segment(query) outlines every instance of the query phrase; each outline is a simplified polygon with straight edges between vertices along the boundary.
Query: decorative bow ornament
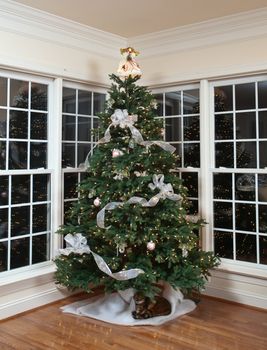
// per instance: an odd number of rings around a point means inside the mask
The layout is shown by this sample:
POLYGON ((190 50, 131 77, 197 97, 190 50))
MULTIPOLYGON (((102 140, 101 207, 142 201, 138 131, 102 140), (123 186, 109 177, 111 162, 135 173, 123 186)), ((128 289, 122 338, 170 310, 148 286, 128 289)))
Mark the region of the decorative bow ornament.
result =
POLYGON ((102 257, 95 253, 91 251, 89 246, 87 245, 87 241, 85 237, 80 233, 74 235, 70 234, 67 234, 64 239, 68 246, 64 249, 59 249, 59 253, 63 255, 69 255, 70 253, 81 254, 79 255, 86 254, 92 254, 95 261, 99 269, 106 274, 113 278, 117 280, 122 280, 120 281, 136 278, 140 274, 145 272, 141 269, 136 268, 128 270, 122 270, 113 274, 112 272, 102 257))
POLYGON ((133 125, 137 120, 138 119, 137 115, 129 115, 127 110, 116 109, 114 113, 111 117, 112 122, 106 130, 103 138, 99 140, 99 143, 105 143, 110 141, 111 140, 111 136, 110 131, 111 126, 117 127, 118 126, 122 128, 123 129, 127 127, 131 130, 132 137, 136 142, 140 144, 144 141, 142 136, 138 129, 133 126, 133 125))
POLYGON ((149 184, 149 188, 152 190, 159 189, 160 191, 156 196, 156 197, 164 199, 169 199, 175 201, 181 200, 182 197, 179 195, 175 194, 172 186, 170 183, 166 184, 164 182, 164 176, 163 174, 159 174, 159 175, 154 174, 153 177, 153 183, 151 183, 149 184))
POLYGON ((145 198, 134 196, 125 202, 111 202, 106 205, 98 212, 97 217, 97 224, 100 228, 104 228, 108 229, 110 227, 105 227, 105 211, 108 210, 110 211, 116 209, 117 207, 121 207, 125 204, 139 204, 144 207, 152 207, 156 206, 160 199, 169 199, 174 201, 178 201, 182 199, 181 196, 174 193, 173 188, 171 184, 164 184, 164 175, 160 174, 160 175, 153 174, 153 182, 148 185, 150 189, 155 190, 153 189, 159 188, 160 192, 147 201, 145 198))

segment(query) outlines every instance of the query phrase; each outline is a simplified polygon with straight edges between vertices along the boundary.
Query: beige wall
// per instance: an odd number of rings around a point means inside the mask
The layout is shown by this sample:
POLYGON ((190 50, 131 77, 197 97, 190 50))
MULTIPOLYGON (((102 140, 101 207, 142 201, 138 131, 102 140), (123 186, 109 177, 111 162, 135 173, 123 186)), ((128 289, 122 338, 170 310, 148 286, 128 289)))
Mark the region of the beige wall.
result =
MULTIPOLYGON (((0 67, 8 67, 12 69, 20 69, 36 73, 46 74, 57 77, 65 77, 74 80, 93 82, 97 82, 97 84, 109 84, 108 75, 116 70, 117 66, 117 62, 115 58, 93 53, 77 48, 37 39, 22 35, 0 31, 0 40, 1 44, 0 53, 0 67)), ((119 49, 118 51, 118 60, 119 58, 119 49)))
POLYGON ((214 77, 256 72, 267 70, 267 35, 247 40, 242 40, 215 45, 180 51, 174 54, 168 54, 142 58, 142 53, 138 58, 140 64, 143 72, 143 83, 147 85, 153 85, 166 84, 210 78, 214 77))

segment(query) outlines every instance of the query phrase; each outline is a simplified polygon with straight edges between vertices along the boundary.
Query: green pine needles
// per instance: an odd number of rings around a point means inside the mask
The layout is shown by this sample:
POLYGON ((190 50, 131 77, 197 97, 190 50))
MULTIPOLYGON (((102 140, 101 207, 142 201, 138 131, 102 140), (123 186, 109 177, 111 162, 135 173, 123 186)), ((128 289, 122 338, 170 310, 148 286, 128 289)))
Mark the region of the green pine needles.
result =
MULTIPOLYGON (((203 288, 210 269, 219 264, 219 259, 210 252, 203 252, 199 246, 199 229, 204 223, 203 219, 194 220, 188 214, 187 191, 176 172, 178 156, 164 149, 157 144, 147 145, 139 143, 128 126, 113 125, 109 127, 110 141, 98 144, 89 160, 86 177, 78 187, 79 199, 69 212, 68 223, 60 228, 58 232, 63 235, 70 234, 74 236, 80 233, 86 239, 91 251, 102 257, 112 272, 133 269, 142 269, 144 273, 140 273, 136 278, 125 280, 117 280, 102 272, 97 265, 92 254, 79 252, 74 249, 67 254, 62 253, 54 260, 57 266, 56 277, 57 282, 71 289, 80 288, 86 291, 95 286, 104 286, 106 291, 110 292, 132 288, 148 297, 152 298, 158 293, 157 282, 163 280, 187 293, 193 290, 199 291, 203 288), (132 197, 142 198, 147 202, 161 192, 159 188, 153 188, 153 175, 164 175, 164 184, 171 184, 174 194, 179 195, 179 200, 173 200, 163 195, 154 206, 145 206, 140 203, 127 203, 132 197), (105 211, 104 228, 99 227, 96 216, 110 202, 121 203, 114 209, 105 211)), ((127 111, 129 116, 137 115, 138 119, 132 124, 141 134, 144 141, 162 141, 162 120, 156 118, 156 104, 152 94, 146 88, 135 84, 140 77, 121 79, 115 75, 111 75, 111 86, 105 112, 99 115, 100 121, 100 130, 94 131, 103 135, 111 123, 111 117, 117 109, 127 111)))

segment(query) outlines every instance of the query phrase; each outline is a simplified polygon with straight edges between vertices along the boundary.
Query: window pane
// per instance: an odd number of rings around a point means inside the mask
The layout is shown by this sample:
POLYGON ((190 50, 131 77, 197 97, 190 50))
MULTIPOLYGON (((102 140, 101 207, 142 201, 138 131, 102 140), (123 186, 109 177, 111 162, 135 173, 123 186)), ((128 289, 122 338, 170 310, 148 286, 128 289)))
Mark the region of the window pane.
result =
POLYGON ((233 143, 231 142, 226 142, 224 143, 216 143, 215 146, 215 158, 216 168, 223 167, 228 167, 233 168, 234 166, 234 160, 233 147, 233 143))
POLYGON ((267 81, 263 81, 258 83, 258 104, 259 108, 267 108, 267 81))
POLYGON ((238 260, 257 263, 256 252, 256 237, 255 235, 241 234, 237 233, 236 236, 236 259, 238 260))
POLYGON ((191 143, 189 144, 184 144, 184 166, 187 167, 189 166, 194 167, 200 167, 200 144, 198 143, 191 143))
POLYGON ((28 104, 29 96, 28 98, 29 83, 26 81, 17 80, 11 79, 10 82, 10 106, 12 107, 28 109, 28 104))
MULTIPOLYGON (((68 221, 69 222, 70 213, 73 205, 73 203, 76 203, 73 201, 66 201, 68 202, 64 202, 64 223, 65 225, 68 221)), ((79 223, 77 222, 76 222, 77 224, 79 223)))
POLYGON ((165 114, 166 116, 179 115, 181 114, 181 92, 179 91, 177 92, 170 92, 165 94, 165 114))
POLYGON ((195 141, 200 139, 199 134, 199 117, 185 117, 183 118, 184 128, 184 140, 187 141, 195 141))
POLYGON ((235 174, 235 180, 236 188, 235 195, 237 200, 250 201, 255 201, 255 175, 253 174, 235 174))
POLYGON ((7 134, 6 130, 7 126, 7 115, 6 110, 0 109, 0 138, 5 138, 7 134))
POLYGON ((231 114, 225 114, 221 115, 215 115, 215 138, 216 140, 220 140, 233 139, 233 115, 231 114))
POLYGON ((256 208, 254 204, 253 204, 236 203, 235 217, 236 223, 236 229, 238 230, 255 232, 256 230, 256 208))
POLYGON ((7 106, 7 78, 0 77, 0 106, 7 106))
POLYGON ((77 198, 77 194, 76 190, 78 183, 78 173, 65 173, 64 176, 64 198, 67 199, 77 198))
POLYGON ((260 168, 264 168, 267 167, 267 142, 259 142, 259 151, 260 155, 259 153, 260 159, 260 168))
POLYGON ((166 118, 165 121, 165 139, 167 142, 172 141, 180 141, 181 139, 181 118, 166 118))
POLYGON ((62 146, 62 167, 75 167, 75 144, 71 144, 63 143, 62 146))
POLYGON ((74 89, 64 87, 63 90, 63 98, 62 107, 62 111, 66 113, 75 113, 76 111, 76 90, 74 89))
POLYGON ((159 116, 163 116, 163 94, 155 94, 153 95, 156 100, 157 106, 157 115, 159 116))
POLYGON ((192 172, 184 172, 183 174, 182 172, 182 177, 184 186, 188 188, 188 197, 198 197, 198 173, 192 172))
POLYGON ((89 144, 78 144, 78 166, 80 166, 80 164, 84 163, 88 154, 89 153, 91 149, 91 145, 89 144))
POLYGON ((31 139, 44 140, 48 139, 47 138, 47 114, 37 113, 31 113, 31 128, 30 135, 31 139))
POLYGON ((85 117, 79 117, 78 120, 78 140, 81 141, 90 141, 91 139, 91 118, 85 117))
POLYGON ((248 112, 246 113, 237 113, 236 116, 236 138, 239 139, 251 139, 256 138, 256 114, 253 112, 248 112))
POLYGON ((49 213, 50 206, 46 204, 41 204, 43 205, 34 205, 33 208, 33 212, 32 231, 34 233, 41 232, 50 230, 50 226, 49 213))
POLYGON ((190 205, 188 209, 188 214, 191 215, 197 215, 199 211, 198 204, 198 200, 191 200, 189 201, 190 205))
POLYGON ((11 269, 22 267, 28 265, 29 265, 29 247, 30 241, 29 243, 29 238, 23 238, 21 239, 16 239, 11 241, 11 269))
POLYGON ((8 203, 8 196, 9 190, 8 188, 9 180, 8 176, 0 176, 0 206, 9 204, 8 203))
POLYGON ((30 148, 30 168, 32 169, 43 168, 47 168, 47 143, 36 142, 32 142, 30 148))
POLYGON ((11 192, 11 203, 14 204, 22 203, 26 203, 30 202, 30 175, 13 175, 12 177, 11 192))
POLYGON ((4 141, 0 141, 0 169, 5 169, 6 167, 6 142, 4 141))
POLYGON ((259 205, 259 231, 262 233, 267 233, 267 205, 259 205))
POLYGON ((34 264, 49 260, 50 252, 49 246, 50 244, 50 236, 48 235, 38 235, 32 237, 32 263, 34 264))
POLYGON ((225 228, 232 229, 233 225, 232 221, 233 215, 232 207, 232 203, 222 202, 214 202, 214 227, 219 228, 225 228))
POLYGON ((48 86, 44 84, 34 83, 32 83, 31 86, 31 109, 47 111, 47 94, 48 86))
MULTIPOLYGON (((260 263, 263 264, 267 264, 267 236, 260 236, 259 242, 260 246, 260 263)), ((0 249, 1 251, 1 246, 0 249)))
POLYGON ((91 115, 91 97, 92 93, 88 91, 84 91, 80 90, 78 92, 78 114, 91 115))
POLYGON ((34 202, 41 201, 45 201, 50 200, 50 192, 49 179, 49 175, 45 174, 39 174, 37 175, 33 175, 33 200, 34 202))
POLYGON ((76 118, 72 116, 63 115, 62 120, 62 139, 65 140, 75 140, 76 136, 76 118))
POLYGON ((8 236, 8 208, 4 208, 6 209, 0 209, 0 239, 7 238, 8 236))
POLYGON ((267 175, 263 174, 259 174, 258 177, 258 193, 259 201, 267 201, 267 175))
POLYGON ((235 86, 236 107, 237 111, 238 110, 255 109, 255 83, 247 83, 245 84, 239 84, 235 86))
POLYGON ((101 93, 95 93, 94 91, 94 106, 93 115, 98 115, 99 113, 104 111, 106 96, 105 94, 101 93))
POLYGON ((13 141, 15 142, 9 142, 9 169, 27 169, 27 142, 17 142, 13 141))
POLYGON ((214 234, 214 252, 222 258, 233 259, 233 234, 229 232, 225 232, 215 231, 214 234))
POLYGON ((215 112, 230 111, 234 110, 233 109, 233 93, 232 86, 219 86, 221 87, 216 87, 214 90, 214 102, 215 112))
POLYGON ((10 118, 9 133, 9 137, 12 138, 27 139, 28 137, 28 114, 27 112, 17 111, 10 111, 10 118))
POLYGON ((21 207, 15 207, 11 208, 11 234, 12 238, 14 236, 25 235, 30 233, 30 206, 23 206, 21 207))
POLYGON ((172 146, 176 148, 175 154, 179 157, 178 158, 176 162, 176 166, 179 167, 183 166, 182 165, 182 147, 181 143, 171 143, 172 146))
POLYGON ((97 142, 99 139, 99 128, 98 130, 100 122, 98 118, 93 118, 93 142, 97 142))
POLYGON ((194 114, 199 113, 199 89, 192 89, 194 90, 189 90, 183 91, 183 113, 186 114, 194 114))
POLYGON ((256 142, 237 142, 236 145, 236 155, 237 167, 240 168, 256 168, 257 161, 256 148, 256 142))
POLYGON ((8 270, 7 269, 7 252, 8 242, 0 242, 0 272, 8 270))
POLYGON ((228 173, 224 173, 220 174, 221 173, 215 173, 213 176, 213 188, 214 198, 219 199, 227 199, 231 200, 232 198, 232 174, 228 173))
POLYGON ((267 138, 267 112, 265 111, 263 112, 259 112, 259 138, 267 138))

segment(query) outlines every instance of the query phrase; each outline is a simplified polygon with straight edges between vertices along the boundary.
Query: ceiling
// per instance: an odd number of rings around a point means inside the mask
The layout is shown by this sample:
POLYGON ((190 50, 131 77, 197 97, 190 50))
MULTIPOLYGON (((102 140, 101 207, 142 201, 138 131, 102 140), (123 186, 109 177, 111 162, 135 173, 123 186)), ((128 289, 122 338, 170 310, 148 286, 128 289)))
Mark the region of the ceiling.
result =
POLYGON ((83 24, 127 38, 164 30, 172 28, 195 23, 265 7, 267 6, 267 0, 14 0, 17 2, 83 24))

